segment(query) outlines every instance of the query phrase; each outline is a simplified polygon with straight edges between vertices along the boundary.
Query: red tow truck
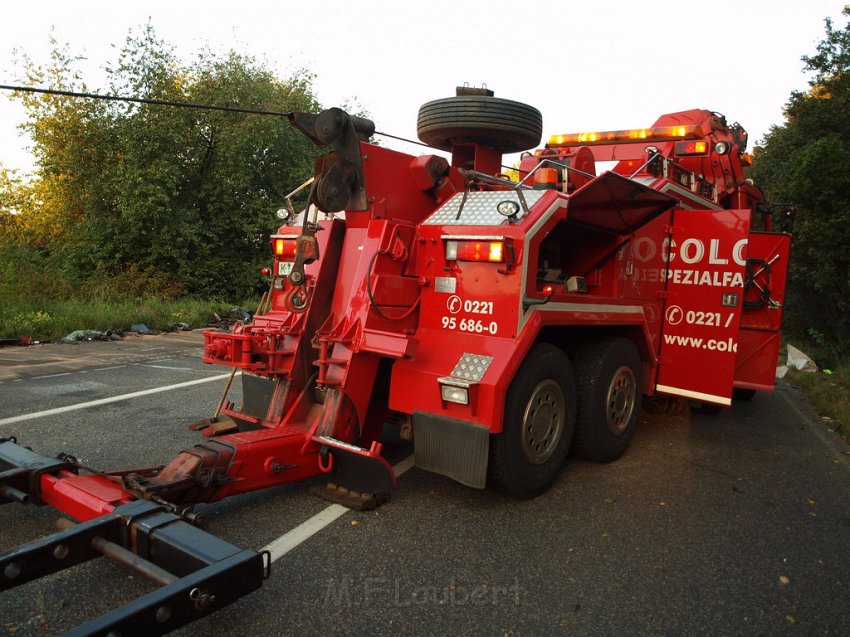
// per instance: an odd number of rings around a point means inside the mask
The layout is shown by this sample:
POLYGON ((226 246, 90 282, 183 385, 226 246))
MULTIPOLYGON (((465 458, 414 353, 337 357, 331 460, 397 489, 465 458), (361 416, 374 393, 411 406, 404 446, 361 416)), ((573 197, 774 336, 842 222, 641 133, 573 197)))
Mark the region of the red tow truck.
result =
POLYGON ((536 108, 465 87, 456 96, 427 103, 419 110, 418 131, 421 141, 449 154, 410 155, 368 143, 375 124, 337 109, 289 115, 293 125, 328 152, 316 160, 315 175, 299 189, 309 193, 300 215, 288 197, 288 217, 271 239, 270 291, 254 319, 227 332, 206 331, 203 361, 241 370, 242 404, 224 401, 221 419, 204 429, 205 438, 165 466, 130 472, 91 473, 69 458, 46 458, 7 438, 0 441, 0 500, 54 505, 82 523, 0 556, 1 590, 103 553, 103 547, 157 576, 164 587, 79 629, 79 634, 161 634, 214 610, 259 586, 270 565, 261 553, 239 550, 190 525, 192 504, 327 474, 323 497, 357 508, 372 508, 388 498, 395 485, 393 470, 381 454, 381 432, 388 422, 414 443, 416 465, 479 489, 491 484, 515 497, 532 497, 547 489, 569 454, 607 463, 623 455, 634 433, 643 400, 685 399, 708 409, 773 388, 793 212, 789 207, 767 205, 761 191, 745 178, 747 132, 715 112, 694 110, 663 115, 649 128, 553 135, 541 149, 523 153, 516 170, 505 172, 501 156, 539 146, 543 120, 536 108))

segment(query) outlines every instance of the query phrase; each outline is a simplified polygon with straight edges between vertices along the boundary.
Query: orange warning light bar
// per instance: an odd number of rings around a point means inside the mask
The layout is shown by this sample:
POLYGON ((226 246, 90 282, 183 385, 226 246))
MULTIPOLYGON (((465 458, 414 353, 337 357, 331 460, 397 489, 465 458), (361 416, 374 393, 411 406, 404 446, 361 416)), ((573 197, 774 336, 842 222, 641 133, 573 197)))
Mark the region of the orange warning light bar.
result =
POLYGON ((692 139, 704 137, 699 126, 695 125, 684 126, 678 125, 676 126, 664 126, 652 128, 632 129, 616 131, 589 132, 555 135, 550 137, 547 146, 569 146, 583 144, 592 144, 672 140, 677 139, 692 139))

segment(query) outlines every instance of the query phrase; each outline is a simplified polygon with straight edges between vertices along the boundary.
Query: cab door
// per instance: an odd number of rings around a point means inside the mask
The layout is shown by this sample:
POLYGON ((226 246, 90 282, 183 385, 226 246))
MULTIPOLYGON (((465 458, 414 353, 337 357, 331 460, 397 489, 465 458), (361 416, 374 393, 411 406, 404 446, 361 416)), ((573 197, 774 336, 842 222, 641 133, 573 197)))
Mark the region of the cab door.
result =
POLYGON ((657 392, 720 405, 730 405, 733 385, 743 298, 750 214, 750 210, 676 210, 673 215, 673 224, 668 244, 667 268, 665 274, 665 305, 656 388, 657 392))
POLYGON ((743 309, 736 364, 735 386, 748 389, 773 390, 775 383, 777 361, 781 338, 780 329, 782 318, 790 251, 791 235, 786 233, 754 232, 750 234, 748 248, 748 262, 743 301, 743 309))

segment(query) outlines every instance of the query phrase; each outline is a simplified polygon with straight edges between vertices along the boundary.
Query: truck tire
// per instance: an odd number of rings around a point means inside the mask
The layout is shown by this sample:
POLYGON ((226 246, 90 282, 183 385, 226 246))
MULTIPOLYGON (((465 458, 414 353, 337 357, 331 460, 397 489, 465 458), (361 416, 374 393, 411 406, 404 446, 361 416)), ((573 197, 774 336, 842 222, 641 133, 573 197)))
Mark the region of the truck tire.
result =
POLYGON ((626 338, 617 337, 606 339, 586 345, 577 352, 574 358, 577 380, 577 423, 573 448, 576 455, 585 459, 600 462, 610 462, 620 457, 626 450, 633 436, 641 408, 642 388, 642 369, 640 356, 634 344, 626 338))
POLYGON ((691 413, 702 415, 714 416, 720 414, 723 408, 722 406, 718 404, 698 401, 690 401, 689 405, 691 413))
POLYGON ((417 134, 421 141, 440 150, 451 151, 454 141, 472 141, 505 153, 519 152, 539 145, 542 134, 542 115, 537 109, 529 105, 501 98, 474 95, 451 97, 428 102, 420 107, 417 123, 417 134))
POLYGON ((757 390, 748 388, 733 388, 733 401, 738 401, 749 402, 756 396, 757 390))
POLYGON ((503 433, 491 436, 489 466, 491 482, 500 490, 517 498, 531 498, 543 492, 555 478, 568 453, 575 427, 575 392, 572 365, 562 350, 552 345, 541 343, 533 347, 520 367, 507 392, 503 433))

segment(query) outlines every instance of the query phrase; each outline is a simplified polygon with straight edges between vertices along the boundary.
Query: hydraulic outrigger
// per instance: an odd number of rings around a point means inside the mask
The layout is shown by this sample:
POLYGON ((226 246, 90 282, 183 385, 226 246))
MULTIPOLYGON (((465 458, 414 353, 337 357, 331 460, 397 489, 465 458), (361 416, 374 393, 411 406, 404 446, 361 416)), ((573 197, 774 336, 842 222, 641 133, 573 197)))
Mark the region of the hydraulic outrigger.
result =
MULTIPOLYGON (((206 332, 205 362, 227 362, 245 372, 242 411, 225 402, 224 414, 238 421, 232 428, 207 427, 209 439, 182 453, 166 466, 133 471, 104 473, 83 467, 70 455, 48 458, 20 445, 14 437, 0 438, 0 503, 50 505, 78 520, 53 535, 0 554, 0 592, 104 554, 132 568, 159 584, 161 588, 70 631, 70 635, 153 635, 166 633, 228 604, 260 587, 270 571, 269 554, 240 549, 194 526, 191 505, 323 474, 332 476, 323 495, 359 509, 370 508, 387 499, 396 482, 392 469, 382 455, 378 438, 387 406, 369 404, 379 360, 351 357, 353 341, 384 353, 399 347, 398 357, 406 352, 404 333, 374 328, 366 306, 353 322, 335 323, 330 294, 318 291, 332 289, 340 268, 357 267, 343 258, 344 224, 338 219, 323 226, 305 217, 301 234, 294 238, 296 258, 288 277, 292 288, 283 299, 279 294, 263 316, 231 333, 206 332), (319 359, 314 362, 312 334, 319 339, 319 359)), ((374 132, 374 123, 331 108, 319 115, 292 113, 291 122, 318 144, 332 146, 333 152, 319 158, 308 205, 327 211, 367 209, 360 144, 374 132)), ((357 241, 403 263, 399 234, 411 239, 412 225, 408 222, 403 230, 385 220, 375 220, 379 230, 374 237, 372 219, 365 219, 356 230, 356 211, 347 220, 349 246, 357 241)), ((383 328, 396 321, 381 318, 383 328)))

